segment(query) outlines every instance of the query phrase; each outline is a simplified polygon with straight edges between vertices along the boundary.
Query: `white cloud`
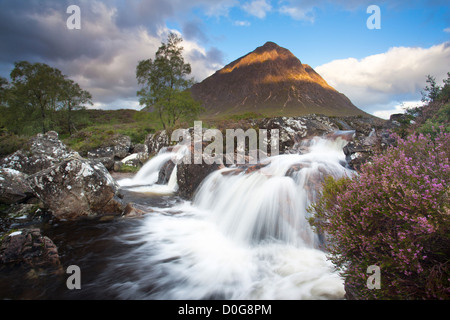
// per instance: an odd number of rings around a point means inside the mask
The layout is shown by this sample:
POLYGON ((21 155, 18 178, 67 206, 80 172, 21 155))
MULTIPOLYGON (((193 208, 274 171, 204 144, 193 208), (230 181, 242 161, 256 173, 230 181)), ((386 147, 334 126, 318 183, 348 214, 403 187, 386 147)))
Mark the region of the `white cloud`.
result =
POLYGON ((296 20, 300 20, 305 21, 314 22, 314 17, 312 13, 312 8, 291 7, 287 6, 281 6, 279 10, 280 13, 287 15, 296 20))
POLYGON ((420 92, 425 86, 426 75, 433 75, 440 84, 450 70, 450 43, 443 43, 429 48, 411 47, 397 47, 391 48, 387 52, 366 57, 360 60, 353 58, 332 61, 315 69, 330 85, 350 98, 355 105, 370 113, 377 111, 384 105, 387 107, 394 101, 420 100, 420 92))
POLYGON ((250 22, 246 21, 234 21, 233 24, 235 26, 250 26, 251 24, 250 22))
POLYGON ((388 106, 389 108, 390 109, 383 109, 387 107, 386 105, 384 105, 382 110, 375 111, 374 110, 373 115, 383 119, 389 119, 392 114, 396 114, 403 113, 408 109, 409 109, 424 105, 422 101, 405 101, 400 103, 398 102, 394 102, 388 106))
POLYGON ((450 27, 446 28, 443 30, 443 31, 447 33, 450 33, 450 27))
POLYGON ((265 18, 268 12, 272 10, 272 6, 266 1, 268 0, 255 0, 250 2, 243 5, 242 8, 246 12, 259 18, 265 18))

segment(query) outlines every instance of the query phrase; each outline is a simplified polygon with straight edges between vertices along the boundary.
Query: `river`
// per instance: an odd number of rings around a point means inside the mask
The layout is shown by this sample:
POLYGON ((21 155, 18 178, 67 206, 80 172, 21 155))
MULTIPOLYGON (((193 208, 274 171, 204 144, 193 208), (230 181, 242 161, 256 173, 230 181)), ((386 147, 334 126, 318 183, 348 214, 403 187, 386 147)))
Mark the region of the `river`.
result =
MULTIPOLYGON (((213 173, 205 179, 191 202, 176 197, 176 167, 168 185, 155 185, 159 168, 170 159, 170 152, 162 152, 147 163, 135 177, 118 180, 125 200, 133 202, 148 213, 140 218, 97 221, 61 222, 50 226, 42 225, 43 231, 57 244, 62 266, 77 265, 81 271, 81 290, 68 290, 65 282, 68 275, 43 277, 35 288, 21 287, 20 283, 0 290, 1 298, 58 299, 184 299, 262 299, 266 300, 344 299, 343 280, 326 257, 326 252, 320 249, 321 239, 311 229, 307 221, 308 213, 306 209, 317 195, 319 185, 326 175, 341 176, 353 174, 345 165, 345 157, 342 151, 345 141, 339 138, 332 140, 317 138, 306 144, 307 153, 282 155, 267 159, 260 169, 248 173, 234 168, 225 168, 213 173)), ((13 269, 8 277, 15 276, 13 269)))

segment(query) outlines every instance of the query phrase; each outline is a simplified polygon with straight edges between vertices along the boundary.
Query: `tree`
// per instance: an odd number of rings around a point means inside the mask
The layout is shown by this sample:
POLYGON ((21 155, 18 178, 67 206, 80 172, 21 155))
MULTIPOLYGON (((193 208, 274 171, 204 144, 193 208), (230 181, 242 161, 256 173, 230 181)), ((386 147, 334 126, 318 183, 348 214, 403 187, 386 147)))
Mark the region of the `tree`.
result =
POLYGON ((449 100, 450 100, 450 72, 447 72, 447 79, 444 79, 443 81, 444 85, 441 90, 438 99, 445 102, 449 100))
POLYGON ((26 61, 16 62, 14 68, 10 75, 12 83, 13 103, 15 108, 20 108, 18 103, 22 104, 26 111, 31 111, 25 113, 24 116, 29 117, 34 115, 39 117, 42 133, 46 132, 49 126, 50 119, 48 117, 50 111, 55 111, 58 99, 58 90, 65 78, 59 70, 42 63, 38 63, 32 64, 26 61))
POLYGON ((68 79, 63 83, 61 92, 62 104, 62 109, 65 113, 65 117, 67 128, 68 133, 71 135, 75 127, 74 115, 73 111, 78 110, 85 110, 84 104, 92 104, 92 97, 90 93, 84 90, 76 83, 72 80, 68 79))
POLYGON ((173 127, 178 120, 197 116, 202 110, 199 103, 193 99, 188 89, 193 85, 194 80, 185 78, 191 73, 191 64, 185 63, 182 53, 183 49, 180 45, 183 39, 174 33, 170 33, 166 43, 163 42, 157 51, 154 60, 150 59, 140 61, 136 69, 136 75, 138 82, 142 87, 137 93, 140 98, 140 103, 157 112, 164 129, 168 126, 173 127))
POLYGON ((59 70, 43 63, 32 63, 25 61, 15 62, 15 66, 10 75, 11 80, 6 97, 6 103, 7 109, 6 116, 8 119, 8 129, 13 132, 19 134, 33 134, 39 131, 44 133, 56 125, 55 117, 58 110, 68 110, 68 119, 69 127, 73 127, 72 115, 71 111, 78 108, 83 104, 90 103, 91 97, 89 93, 83 90, 73 81, 69 79, 59 70))
POLYGON ((0 106, 7 101, 6 100, 6 95, 8 88, 8 84, 9 86, 8 80, 2 77, 0 77, 0 106))
POLYGON ((421 93, 422 95, 422 101, 425 102, 432 102, 437 100, 440 94, 442 88, 438 85, 437 86, 435 77, 428 75, 427 75, 427 77, 426 82, 430 85, 427 85, 421 93))

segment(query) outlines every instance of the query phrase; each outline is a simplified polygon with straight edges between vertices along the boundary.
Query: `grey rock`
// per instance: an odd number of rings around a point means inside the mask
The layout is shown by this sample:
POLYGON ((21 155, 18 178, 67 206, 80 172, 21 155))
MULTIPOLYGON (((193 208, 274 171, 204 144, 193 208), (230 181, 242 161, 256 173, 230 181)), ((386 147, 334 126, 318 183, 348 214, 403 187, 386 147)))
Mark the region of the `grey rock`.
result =
POLYGON ((44 134, 39 134, 31 138, 28 142, 26 148, 19 150, 12 154, 0 160, 0 166, 4 168, 9 168, 28 174, 33 174, 57 164, 65 159, 69 157, 78 155, 78 153, 71 150, 58 139, 58 133, 51 131, 44 134))
POLYGON ((9 204, 21 203, 24 202, 30 198, 33 197, 34 193, 29 184, 27 180, 28 176, 25 174, 20 172, 13 169, 5 168, 0 168, 0 203, 9 204))
POLYGON ((118 192, 119 188, 117 184, 103 164, 92 160, 88 160, 77 157, 73 157, 63 161, 59 164, 29 177, 28 180, 32 188, 37 196, 57 219, 75 220, 81 217, 88 217, 106 215, 120 215, 123 210, 123 205, 118 192))

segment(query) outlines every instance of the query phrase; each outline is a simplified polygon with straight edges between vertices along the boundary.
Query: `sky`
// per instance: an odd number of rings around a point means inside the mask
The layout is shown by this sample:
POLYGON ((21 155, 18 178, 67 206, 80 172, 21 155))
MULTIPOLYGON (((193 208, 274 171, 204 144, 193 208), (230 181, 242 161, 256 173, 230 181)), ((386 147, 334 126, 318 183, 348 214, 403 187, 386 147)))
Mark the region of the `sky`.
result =
POLYGON ((151 58, 170 32, 176 32, 183 38, 184 58, 192 67, 192 75, 198 83, 229 63, 270 41, 288 49, 304 63, 310 65, 333 87, 347 96, 359 108, 371 114, 384 118, 420 104, 422 90, 426 84, 426 75, 433 75, 440 85, 450 71, 450 6, 447 1, 426 1, 338 0, 334 1, 320 0, 166 0, 0 0, 0 76, 8 78, 17 61, 41 62, 57 68, 93 95, 94 108, 109 109, 131 108, 140 109, 136 93, 138 89, 135 73, 139 61, 151 58), (71 4, 80 7, 80 29, 67 28, 73 20, 73 11, 66 12, 71 4), (375 4, 379 9, 379 16, 367 8, 375 4), (373 22, 379 22, 379 29, 368 28, 373 22))

